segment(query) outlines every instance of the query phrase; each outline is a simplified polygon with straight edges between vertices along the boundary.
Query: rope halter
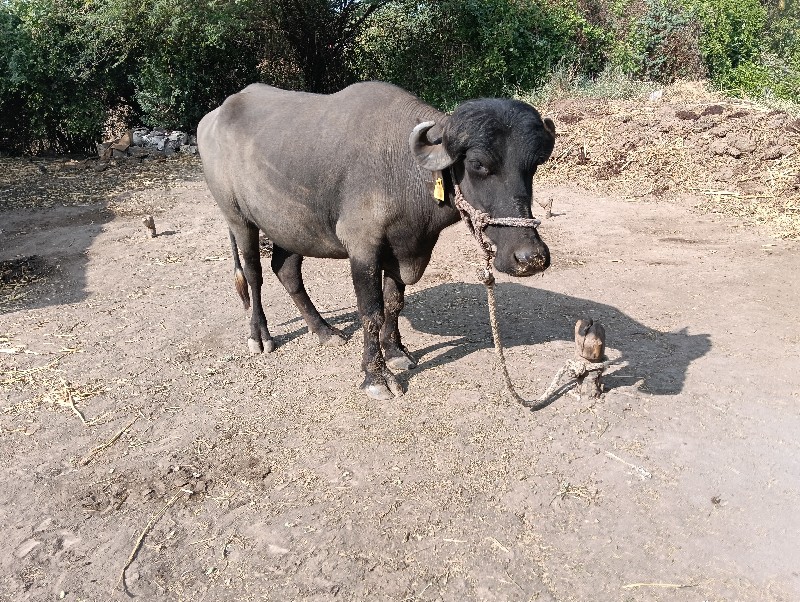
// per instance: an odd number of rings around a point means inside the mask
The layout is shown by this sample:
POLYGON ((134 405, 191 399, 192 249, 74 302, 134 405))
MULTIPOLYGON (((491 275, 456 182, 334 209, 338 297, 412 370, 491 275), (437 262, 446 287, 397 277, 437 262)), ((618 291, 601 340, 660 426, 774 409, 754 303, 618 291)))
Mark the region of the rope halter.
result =
POLYGON ((489 214, 474 207, 465 199, 459 185, 453 179, 455 195, 454 203, 469 231, 474 236, 483 255, 484 269, 478 273, 478 279, 487 286, 493 286, 495 280, 491 268, 491 261, 495 256, 491 243, 485 236, 485 229, 489 226, 521 227, 536 228, 541 225, 541 221, 534 218, 494 218, 489 214))
POLYGON ((537 402, 523 399, 516 391, 510 378, 506 362, 498 324, 494 288, 495 280, 491 266, 491 261, 495 255, 491 244, 484 235, 484 231, 489 225, 497 226, 537 228, 541 224, 540 220, 529 218, 492 218, 489 214, 478 209, 469 204, 464 197, 460 187, 453 178, 454 189, 455 193, 454 203, 469 231, 474 236, 483 255, 484 265, 483 269, 478 271, 478 279, 486 286, 491 328, 496 352, 508 394, 516 401, 526 407, 535 409, 537 402))

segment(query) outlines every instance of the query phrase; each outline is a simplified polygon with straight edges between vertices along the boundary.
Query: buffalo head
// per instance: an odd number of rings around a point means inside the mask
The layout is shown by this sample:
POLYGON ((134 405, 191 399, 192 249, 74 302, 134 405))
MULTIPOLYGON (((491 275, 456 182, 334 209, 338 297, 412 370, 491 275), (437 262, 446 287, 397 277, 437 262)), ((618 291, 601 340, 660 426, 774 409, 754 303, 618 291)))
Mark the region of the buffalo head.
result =
MULTIPOLYGON (((409 140, 412 152, 420 166, 431 171, 438 171, 450 168, 468 203, 495 218, 531 218, 532 178, 538 166, 549 158, 555 142, 555 129, 552 120, 542 118, 534 108, 520 101, 497 99, 479 99, 460 104, 443 125, 441 139, 430 140, 429 132, 436 124, 428 122, 416 126, 409 140)), ((528 276, 545 270, 550 264, 549 251, 535 229, 498 226, 489 226, 485 233, 497 248, 495 266, 498 270, 516 276, 528 276)))

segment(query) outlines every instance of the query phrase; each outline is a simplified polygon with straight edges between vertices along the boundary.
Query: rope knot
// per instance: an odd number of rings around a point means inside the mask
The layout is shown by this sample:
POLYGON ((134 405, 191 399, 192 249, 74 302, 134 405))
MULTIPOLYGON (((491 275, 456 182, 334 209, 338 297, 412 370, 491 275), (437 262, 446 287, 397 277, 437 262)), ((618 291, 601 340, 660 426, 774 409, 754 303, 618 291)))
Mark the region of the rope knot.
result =
POLYGON ((495 282, 495 278, 491 269, 487 266, 482 269, 478 269, 477 276, 478 281, 488 287, 494 286, 495 282))

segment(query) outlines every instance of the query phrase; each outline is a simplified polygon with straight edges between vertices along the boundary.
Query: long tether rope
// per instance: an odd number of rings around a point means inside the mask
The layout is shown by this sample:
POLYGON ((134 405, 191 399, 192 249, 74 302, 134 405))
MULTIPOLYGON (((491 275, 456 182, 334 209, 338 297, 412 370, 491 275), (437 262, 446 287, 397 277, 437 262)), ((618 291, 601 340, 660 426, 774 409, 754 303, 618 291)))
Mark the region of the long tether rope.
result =
POLYGON ((487 213, 475 208, 467 202, 462 193, 459 185, 454 182, 455 194, 455 206, 459 211, 462 219, 470 232, 475 238, 482 253, 484 266, 478 273, 479 280, 486 286, 489 310, 490 323, 496 352, 505 382, 506 389, 513 399, 527 407, 537 405, 541 400, 528 401, 522 398, 516 391, 511 381, 506 362, 496 313, 496 301, 494 289, 495 279, 492 271, 491 262, 494 256, 491 244, 484 235, 485 228, 490 225, 516 227, 525 227, 536 228, 542 223, 538 220, 531 218, 493 218, 487 213))

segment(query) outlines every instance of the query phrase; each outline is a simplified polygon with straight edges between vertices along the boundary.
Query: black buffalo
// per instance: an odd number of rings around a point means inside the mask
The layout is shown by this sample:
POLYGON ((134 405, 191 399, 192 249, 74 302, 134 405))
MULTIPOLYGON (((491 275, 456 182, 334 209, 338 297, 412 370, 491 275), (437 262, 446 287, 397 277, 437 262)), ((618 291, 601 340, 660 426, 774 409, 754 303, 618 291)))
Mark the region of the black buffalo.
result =
MULTIPOLYGON (((233 250, 236 284, 245 306, 249 306, 248 283, 253 305, 248 344, 252 352, 275 349, 261 302, 262 273, 259 250, 259 229, 274 243, 271 267, 322 345, 342 345, 344 336, 321 317, 304 288, 300 267, 304 256, 349 259, 364 336, 362 387, 372 399, 388 399, 402 394, 402 388, 387 366, 395 370, 414 368, 417 362, 401 342, 397 318, 403 308, 405 287, 421 279, 441 230, 459 221, 459 212, 454 207, 454 180, 469 203, 494 217, 531 217, 532 175, 553 151, 554 125, 526 103, 514 100, 484 99, 463 102, 450 116, 438 111, 407 92, 387 83, 358 83, 330 96, 286 91, 257 83, 232 96, 202 119, 198 128, 198 144, 208 186, 228 222, 233 250), (438 203, 431 193, 439 176, 444 186, 444 200, 438 203)), ((496 248, 495 268, 515 276, 529 276, 549 267, 549 251, 534 229, 491 226, 485 232, 496 248)))

